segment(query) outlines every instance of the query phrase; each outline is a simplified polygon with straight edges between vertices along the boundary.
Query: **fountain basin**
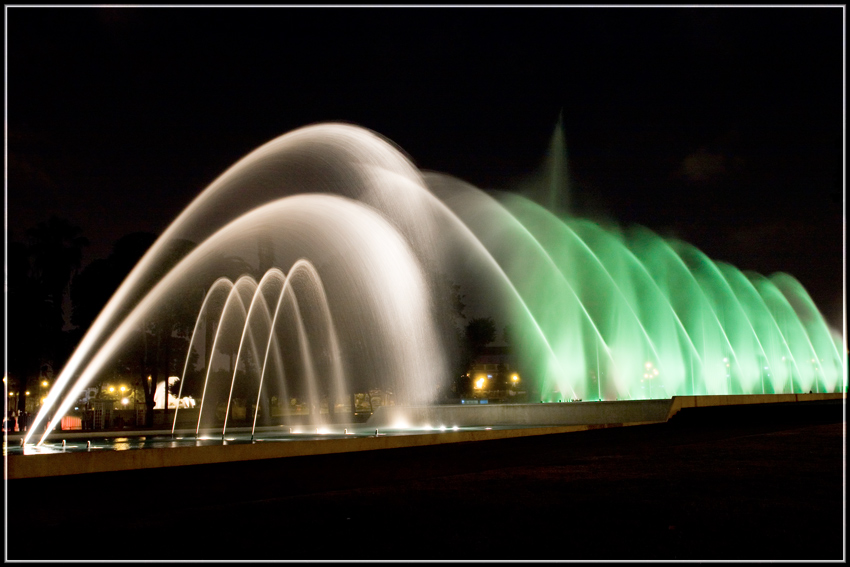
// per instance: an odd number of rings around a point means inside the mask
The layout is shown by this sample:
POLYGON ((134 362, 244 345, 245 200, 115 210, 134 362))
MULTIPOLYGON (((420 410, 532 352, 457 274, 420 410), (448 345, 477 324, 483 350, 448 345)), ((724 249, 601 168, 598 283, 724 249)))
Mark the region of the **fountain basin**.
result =
MULTIPOLYGON (((5 474, 6 479, 44 477, 151 468, 194 465, 410 447, 584 431, 593 429, 665 422, 682 409, 743 405, 753 405, 847 399, 844 393, 716 396, 679 396, 665 400, 645 400, 610 402, 585 402, 491 406, 382 407, 368 423, 353 434, 318 439, 307 435, 297 441, 252 443, 247 441, 228 444, 206 440, 207 444, 138 450, 112 450, 43 454, 10 454, 6 456, 7 468, 5 474), (431 418, 463 418, 468 421, 447 425, 446 431, 424 433, 420 424, 410 423, 407 429, 395 428, 390 420, 413 420, 418 415, 431 418), (515 423, 499 425, 495 422, 509 418, 528 419, 528 424, 515 423), (473 425, 486 416, 494 420, 489 424, 473 425), (552 424, 530 425, 531 420, 542 421, 548 419, 552 424), (381 433, 377 437, 373 434, 375 428, 381 433), (578 423, 583 416, 585 423, 578 423)), ((61 440, 62 432, 56 432, 51 435, 53 441, 61 440)), ((437 430, 441 424, 434 421, 429 425, 437 430)))

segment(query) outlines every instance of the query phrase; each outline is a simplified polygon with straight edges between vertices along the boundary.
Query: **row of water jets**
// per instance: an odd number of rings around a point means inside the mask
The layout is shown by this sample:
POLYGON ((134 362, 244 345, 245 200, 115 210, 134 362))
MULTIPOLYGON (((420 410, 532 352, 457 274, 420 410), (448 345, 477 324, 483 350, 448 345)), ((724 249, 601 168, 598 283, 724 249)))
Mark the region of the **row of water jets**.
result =
MULTIPOLYGON (((48 413, 64 415, 81 391, 112 364, 142 324, 191 301, 192 292, 212 274, 225 274, 236 258, 262 275, 217 279, 206 289, 191 335, 180 391, 192 372, 204 375, 196 432, 216 418, 211 408, 226 400, 225 433, 234 391, 256 400, 252 426, 273 392, 283 397, 296 381, 312 400, 326 392, 335 400, 376 384, 393 390, 401 404, 432 404, 453 366, 453 328, 447 290, 453 282, 512 326, 513 349, 525 376, 542 398, 570 395, 571 399, 642 399, 679 395, 846 391, 845 339, 831 329, 798 281, 786 273, 765 277, 712 261, 687 243, 666 240, 643 228, 623 230, 561 215, 517 194, 484 192, 449 175, 419 171, 398 149, 375 133, 351 125, 321 124, 296 130, 265 144, 228 169, 186 208, 143 257, 104 308, 57 379, 26 438, 27 442, 48 413), (169 244, 180 238, 199 244, 169 269, 169 244), (220 343, 237 340, 235 360, 221 353, 220 343)), ((557 159, 547 178, 551 188, 567 176, 557 159)))

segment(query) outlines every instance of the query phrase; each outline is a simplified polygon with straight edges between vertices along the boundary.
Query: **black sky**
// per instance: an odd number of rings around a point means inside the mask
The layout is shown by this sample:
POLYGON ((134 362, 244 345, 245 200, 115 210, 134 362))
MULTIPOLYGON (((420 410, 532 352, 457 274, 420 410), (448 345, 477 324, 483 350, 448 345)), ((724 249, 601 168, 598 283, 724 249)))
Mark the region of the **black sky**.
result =
POLYGON ((841 326, 843 238, 844 8, 87 8, 7 7, 7 229, 11 239, 22 239, 24 231, 55 213, 81 226, 91 242, 86 259, 106 256, 116 238, 133 231, 161 232, 206 185, 250 150, 296 127, 335 119, 365 126, 393 140, 422 168, 450 173, 484 188, 509 188, 541 164, 559 111, 563 110, 576 213, 649 228, 691 242, 713 258, 765 274, 784 270, 800 278, 832 325, 841 326))

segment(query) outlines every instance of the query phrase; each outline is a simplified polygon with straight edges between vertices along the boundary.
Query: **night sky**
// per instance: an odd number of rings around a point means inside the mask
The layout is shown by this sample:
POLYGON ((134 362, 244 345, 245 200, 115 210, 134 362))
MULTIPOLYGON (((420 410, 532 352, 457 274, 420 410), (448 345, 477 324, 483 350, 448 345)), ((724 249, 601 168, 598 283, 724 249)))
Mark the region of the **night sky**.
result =
POLYGON ((6 8, 7 238, 21 240, 26 230, 56 214, 81 227, 90 242, 84 261, 107 256, 116 238, 133 231, 161 232, 195 196, 229 166, 261 144, 302 125, 338 120, 364 126, 396 142, 421 169, 449 173, 485 189, 510 189, 542 164, 559 112, 563 110, 575 214, 646 227, 693 243, 712 258, 765 274, 785 270, 801 280, 831 324, 841 328, 844 254, 843 8, 203 8, 6 8))

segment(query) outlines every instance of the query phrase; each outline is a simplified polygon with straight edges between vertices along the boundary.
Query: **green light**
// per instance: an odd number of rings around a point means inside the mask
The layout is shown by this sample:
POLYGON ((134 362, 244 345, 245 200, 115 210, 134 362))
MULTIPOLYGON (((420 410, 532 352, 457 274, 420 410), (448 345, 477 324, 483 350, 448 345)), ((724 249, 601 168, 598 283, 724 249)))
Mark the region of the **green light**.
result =
POLYGON ((513 248, 498 261, 522 302, 522 310, 515 310, 510 323, 521 332, 517 333, 526 379, 535 382, 544 403, 558 399, 665 398, 675 395, 743 394, 844 391, 843 360, 840 345, 798 281, 784 272, 765 278, 710 259, 688 243, 664 239, 643 227, 627 231, 605 228, 586 220, 559 217, 520 195, 501 195, 502 217, 497 220, 504 232, 478 235, 489 250, 504 250, 508 238, 513 248))

